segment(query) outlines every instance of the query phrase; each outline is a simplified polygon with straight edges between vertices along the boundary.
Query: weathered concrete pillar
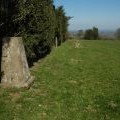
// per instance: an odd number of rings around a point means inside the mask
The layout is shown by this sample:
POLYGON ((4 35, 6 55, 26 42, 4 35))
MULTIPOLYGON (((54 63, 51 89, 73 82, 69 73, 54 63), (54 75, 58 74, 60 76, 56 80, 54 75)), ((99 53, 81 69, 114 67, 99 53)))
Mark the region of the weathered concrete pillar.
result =
POLYGON ((4 38, 2 42, 3 42, 2 48, 2 52, 1 69, 2 74, 1 81, 1 85, 11 87, 16 87, 18 88, 23 87, 27 87, 31 84, 33 80, 31 76, 30 75, 30 74, 27 62, 26 57, 24 46, 22 40, 22 38, 20 37, 11 37, 7 38, 4 38))
POLYGON ((58 46, 58 39, 59 38, 55 37, 55 43, 56 49, 58 46))

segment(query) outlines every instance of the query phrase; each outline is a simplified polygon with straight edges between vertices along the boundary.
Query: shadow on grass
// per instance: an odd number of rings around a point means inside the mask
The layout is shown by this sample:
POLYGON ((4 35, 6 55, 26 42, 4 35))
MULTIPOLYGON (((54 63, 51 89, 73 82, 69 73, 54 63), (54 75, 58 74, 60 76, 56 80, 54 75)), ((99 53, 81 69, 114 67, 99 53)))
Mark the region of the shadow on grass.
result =
POLYGON ((1 78, 2 74, 1 69, 1 65, 2 53, 2 39, 0 37, 0 84, 1 82, 1 78))
MULTIPOLYGON (((29 68, 30 68, 35 65, 33 64, 37 62, 41 59, 44 58, 51 53, 51 49, 48 47, 47 47, 43 49, 38 52, 40 53, 36 52, 36 56, 37 57, 33 58, 28 59, 30 58, 27 59, 29 68)), ((35 47, 35 49, 36 49, 36 48, 35 47)))
POLYGON ((112 96, 96 96, 94 100, 95 100, 95 104, 98 105, 101 112, 112 115, 117 114, 119 113, 120 109, 120 98, 119 94, 116 94, 112 96))

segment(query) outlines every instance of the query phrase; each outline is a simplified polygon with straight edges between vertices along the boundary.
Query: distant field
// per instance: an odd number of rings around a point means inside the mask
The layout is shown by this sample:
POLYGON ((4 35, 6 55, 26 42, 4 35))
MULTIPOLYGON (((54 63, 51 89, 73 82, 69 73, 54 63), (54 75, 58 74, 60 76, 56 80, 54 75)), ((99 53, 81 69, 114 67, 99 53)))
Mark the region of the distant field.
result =
POLYGON ((0 88, 0 120, 120 120, 120 41, 101 41, 103 40, 97 41, 81 41, 79 42, 76 40, 66 42, 56 49, 54 48, 51 54, 46 57, 38 62, 31 70, 32 74, 36 77, 33 86, 28 90, 23 90, 9 89, 7 90, 0 88))

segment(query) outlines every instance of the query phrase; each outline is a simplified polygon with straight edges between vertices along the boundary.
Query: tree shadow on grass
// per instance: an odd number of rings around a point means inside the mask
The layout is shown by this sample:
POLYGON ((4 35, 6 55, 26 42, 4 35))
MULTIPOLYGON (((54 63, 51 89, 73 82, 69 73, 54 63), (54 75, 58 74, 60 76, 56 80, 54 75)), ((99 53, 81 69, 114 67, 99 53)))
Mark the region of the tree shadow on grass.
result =
POLYGON ((95 100, 94 104, 95 102, 95 105, 99 106, 99 110, 100 114, 104 116, 104 115, 108 115, 110 118, 114 118, 118 117, 120 109, 120 99, 119 94, 115 94, 112 96, 107 95, 109 96, 96 96, 94 100, 95 100))
POLYGON ((2 53, 2 39, 0 37, 0 84, 1 82, 1 78, 2 74, 1 69, 1 65, 2 53))
POLYGON ((51 48, 49 47, 44 47, 44 48, 39 51, 40 52, 36 51, 36 47, 35 50, 34 49, 36 56, 37 57, 30 59, 32 58, 28 59, 30 58, 27 59, 29 68, 33 67, 35 65, 33 64, 39 61, 39 60, 44 58, 51 53, 51 48))

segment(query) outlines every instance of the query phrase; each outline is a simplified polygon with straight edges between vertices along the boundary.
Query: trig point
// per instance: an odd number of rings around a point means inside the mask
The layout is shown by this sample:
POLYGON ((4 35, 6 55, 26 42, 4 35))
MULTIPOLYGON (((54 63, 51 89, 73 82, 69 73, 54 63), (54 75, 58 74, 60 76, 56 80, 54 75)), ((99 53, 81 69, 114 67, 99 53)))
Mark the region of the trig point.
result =
POLYGON ((33 80, 31 76, 30 75, 29 69, 26 57, 24 46, 22 40, 22 38, 20 37, 7 37, 9 38, 4 38, 2 41, 2 50, 1 67, 1 71, 2 75, 1 80, 1 84, 2 86, 15 87, 19 88, 23 87, 27 87, 31 84, 33 80))

